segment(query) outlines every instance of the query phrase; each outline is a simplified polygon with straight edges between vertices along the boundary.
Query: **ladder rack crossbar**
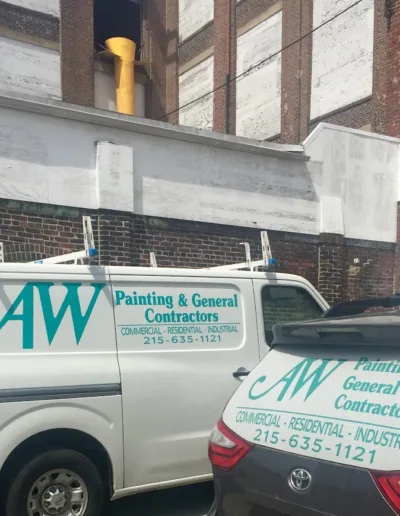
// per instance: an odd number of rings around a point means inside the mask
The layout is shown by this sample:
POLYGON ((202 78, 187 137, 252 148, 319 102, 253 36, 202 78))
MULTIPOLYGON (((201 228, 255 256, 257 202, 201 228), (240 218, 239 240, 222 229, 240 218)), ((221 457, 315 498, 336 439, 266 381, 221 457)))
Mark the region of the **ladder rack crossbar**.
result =
POLYGON ((27 263, 40 264, 61 264, 73 261, 76 263, 77 261, 88 257, 92 257, 97 254, 97 250, 93 248, 88 250, 88 252, 85 250, 61 255, 31 262, 27 263))
POLYGON ((261 267, 265 267, 265 262, 262 260, 258 260, 256 261, 251 261, 250 264, 246 261, 241 263, 233 264, 218 266, 208 268, 205 270, 223 270, 227 271, 244 270, 248 269, 253 270, 256 268, 261 267))

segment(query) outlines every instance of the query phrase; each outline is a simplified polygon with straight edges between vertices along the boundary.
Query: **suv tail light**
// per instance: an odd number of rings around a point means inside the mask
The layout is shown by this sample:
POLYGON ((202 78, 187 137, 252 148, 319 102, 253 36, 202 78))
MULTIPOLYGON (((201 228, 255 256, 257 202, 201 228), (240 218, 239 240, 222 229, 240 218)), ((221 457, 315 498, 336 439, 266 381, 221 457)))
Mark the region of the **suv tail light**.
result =
POLYGON ((252 445, 235 434, 220 420, 217 424, 212 433, 209 442, 209 459, 214 467, 225 470, 230 470, 249 452, 252 447, 252 445))
POLYGON ((393 474, 388 473, 384 474, 374 473, 372 475, 378 488, 386 499, 393 507, 396 510, 397 514, 400 514, 400 473, 391 473, 393 474))

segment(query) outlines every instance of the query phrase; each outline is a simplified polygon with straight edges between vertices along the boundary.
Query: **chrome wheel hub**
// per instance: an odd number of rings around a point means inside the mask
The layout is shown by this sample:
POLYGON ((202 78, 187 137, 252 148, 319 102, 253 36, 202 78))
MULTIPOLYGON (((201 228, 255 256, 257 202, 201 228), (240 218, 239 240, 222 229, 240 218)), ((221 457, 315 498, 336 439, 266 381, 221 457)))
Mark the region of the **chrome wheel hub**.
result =
POLYGON ((66 508, 68 504, 69 498, 67 490, 61 485, 54 485, 44 490, 41 500, 41 503, 43 507, 48 514, 61 514, 66 508))
POLYGON ((68 470, 61 469, 47 472, 36 480, 29 491, 27 502, 27 507, 29 516, 84 516, 88 502, 88 494, 86 486, 81 478, 75 473, 68 470))

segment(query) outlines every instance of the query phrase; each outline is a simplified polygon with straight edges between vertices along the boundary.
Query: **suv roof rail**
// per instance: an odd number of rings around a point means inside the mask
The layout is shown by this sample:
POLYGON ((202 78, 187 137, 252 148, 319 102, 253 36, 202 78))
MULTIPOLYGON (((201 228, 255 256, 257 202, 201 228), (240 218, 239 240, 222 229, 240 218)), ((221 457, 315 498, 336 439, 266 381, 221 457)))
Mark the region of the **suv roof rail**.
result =
POLYGON ((328 318, 350 316, 364 313, 364 312, 370 308, 376 307, 391 308, 400 306, 400 293, 396 293, 390 296, 367 299, 364 299, 340 303, 327 310, 322 316, 324 318, 328 318))

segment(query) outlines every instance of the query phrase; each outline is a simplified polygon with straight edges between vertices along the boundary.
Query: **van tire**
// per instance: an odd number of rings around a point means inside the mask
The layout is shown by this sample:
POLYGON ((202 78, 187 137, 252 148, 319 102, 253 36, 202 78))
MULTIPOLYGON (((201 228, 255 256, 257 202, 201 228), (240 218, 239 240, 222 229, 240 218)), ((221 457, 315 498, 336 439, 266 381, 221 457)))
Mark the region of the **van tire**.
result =
MULTIPOLYGON (((63 449, 56 449, 38 455, 20 467, 19 473, 11 480, 6 498, 5 509, 5 516, 37 516, 34 512, 28 510, 28 498, 32 489, 41 477, 45 478, 47 473, 59 470, 67 472, 70 479, 70 473, 75 474, 77 479, 74 483, 86 492, 87 507, 81 516, 100 516, 102 512, 104 499, 104 486, 101 475, 95 465, 84 455, 73 450, 63 449), (79 480, 83 481, 81 486, 79 480)), ((59 484, 54 479, 54 485, 67 486, 68 482, 63 482, 61 475, 59 484)), ((52 487, 48 487, 49 491, 41 491, 42 496, 51 496, 52 487)), ((60 501, 54 498, 54 504, 60 501)), ((38 515, 43 513, 37 512, 38 515)))

